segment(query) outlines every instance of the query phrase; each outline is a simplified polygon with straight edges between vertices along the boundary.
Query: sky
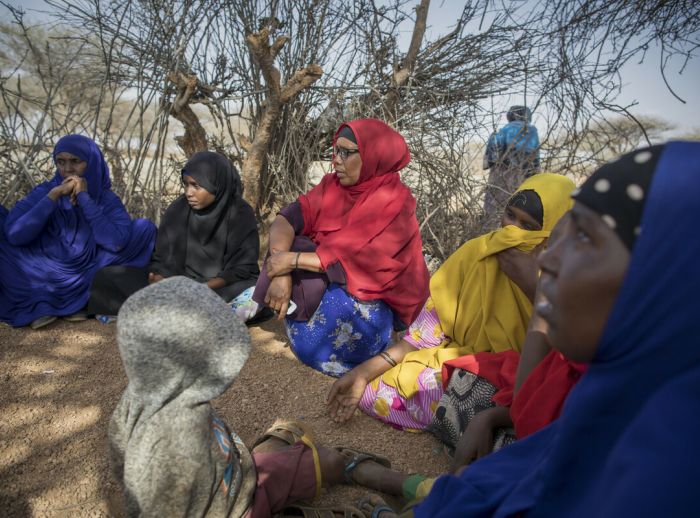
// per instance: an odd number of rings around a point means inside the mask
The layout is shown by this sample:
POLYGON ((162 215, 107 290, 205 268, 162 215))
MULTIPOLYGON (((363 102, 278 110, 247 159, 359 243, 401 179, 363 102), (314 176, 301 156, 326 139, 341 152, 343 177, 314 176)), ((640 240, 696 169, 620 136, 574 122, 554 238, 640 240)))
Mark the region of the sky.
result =
MULTIPOLYGON (((666 77, 673 90, 685 103, 681 102, 669 91, 660 72, 660 52, 658 48, 652 48, 647 54, 642 64, 632 60, 623 67, 621 74, 622 87, 617 103, 624 106, 637 102, 629 111, 635 116, 652 116, 666 121, 678 127, 678 133, 700 130, 700 54, 690 61, 680 74, 683 63, 679 60, 672 62, 666 70, 666 77)), ((460 15, 464 2, 452 0, 433 0, 430 6, 426 36, 432 39, 448 32, 460 15)), ((412 27, 408 27, 403 35, 406 49, 409 45, 412 27)))
MULTIPOLYGON (((685 103, 677 99, 665 85, 659 69, 660 54, 657 49, 652 49, 645 59, 644 63, 630 62, 621 70, 622 88, 618 104, 626 105, 634 102, 638 103, 629 111, 636 116, 653 116, 664 120, 678 127, 679 133, 700 130, 700 55, 691 60, 680 75, 681 62, 674 62, 667 70, 667 79, 675 92, 685 103)), ((433 0, 429 11, 427 37, 431 39, 447 32, 459 16, 463 2, 454 0, 433 0)), ((43 0, 8 0, 10 5, 21 6, 26 10, 30 19, 40 20, 42 16, 32 9, 46 9, 43 0)), ((412 26, 408 26, 402 37, 402 47, 407 50, 411 35, 412 26)), ((7 9, 0 4, 0 16, 6 20, 7 9)))

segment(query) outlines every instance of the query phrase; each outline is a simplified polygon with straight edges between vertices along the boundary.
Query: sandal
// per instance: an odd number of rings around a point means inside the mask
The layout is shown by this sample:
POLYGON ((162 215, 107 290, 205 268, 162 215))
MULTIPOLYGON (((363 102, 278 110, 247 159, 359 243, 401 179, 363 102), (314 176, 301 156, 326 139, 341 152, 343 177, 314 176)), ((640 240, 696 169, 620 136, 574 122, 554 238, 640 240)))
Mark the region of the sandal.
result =
POLYGON ((50 324, 57 320, 56 316, 47 315, 38 318, 31 322, 30 326, 33 330, 37 330, 50 324))
POLYGON ((88 316, 86 311, 82 310, 72 314, 62 317, 64 321, 73 322, 80 322, 88 320, 88 316))
POLYGON ((255 325, 259 324, 271 319, 275 314, 273 310, 267 307, 264 307, 254 316, 249 319, 245 321, 245 325, 249 327, 255 325))
POLYGON ((309 427, 303 423, 293 420, 286 420, 278 419, 265 431, 263 435, 258 438, 254 443, 251 450, 265 441, 269 438, 273 437, 281 440, 290 445, 292 445, 300 441, 307 443, 306 439, 310 442, 314 443, 314 437, 309 427))
POLYGON ((320 497, 322 484, 322 475, 319 455, 316 447, 314 443, 314 439, 309 427, 301 422, 292 420, 277 420, 265 433, 254 442, 251 452, 260 444, 269 438, 273 437, 281 440, 290 445, 294 445, 300 441, 304 443, 312 452, 314 464, 316 480, 316 498, 320 497))
POLYGON ((382 514, 389 513, 394 516, 398 516, 395 510, 388 506, 384 499, 376 495, 371 494, 364 497, 357 503, 357 507, 362 510, 366 517, 369 513, 370 518, 382 518, 382 514))
POLYGON ((341 505, 329 507, 317 507, 297 505, 290 505, 285 508, 280 515, 275 515, 283 518, 290 517, 317 518, 364 518, 365 515, 360 510, 353 506, 349 505, 341 505))
POLYGON ((352 479, 352 472, 363 462, 368 461, 372 461, 387 468, 391 468, 391 463, 388 458, 375 454, 345 447, 336 447, 335 449, 339 451, 345 451, 350 452, 352 456, 345 465, 343 474, 345 479, 346 484, 352 485, 357 483, 352 479))

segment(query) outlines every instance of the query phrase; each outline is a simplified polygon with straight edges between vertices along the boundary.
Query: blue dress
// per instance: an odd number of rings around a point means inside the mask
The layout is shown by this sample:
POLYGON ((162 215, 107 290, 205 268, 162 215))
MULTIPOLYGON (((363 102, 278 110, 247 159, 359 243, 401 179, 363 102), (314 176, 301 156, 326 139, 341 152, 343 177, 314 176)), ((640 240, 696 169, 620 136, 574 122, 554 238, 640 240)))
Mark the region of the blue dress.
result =
POLYGON ((319 307, 308 321, 285 320, 292 351, 305 364, 328 375, 338 377, 384 350, 390 342, 394 318, 390 307, 381 300, 361 301, 351 296, 338 284, 330 284, 323 295, 319 307))
POLYGON ((154 224, 147 220, 132 221, 117 195, 110 190, 109 170, 100 150, 91 139, 78 135, 68 135, 59 141, 54 151, 54 157, 64 150, 88 162, 84 176, 89 190, 78 194, 76 206, 65 196, 55 201, 47 197, 51 189, 61 184, 63 178, 57 171, 53 180, 39 185, 9 211, 0 210, 0 320, 15 326, 23 326, 42 316, 63 316, 72 314, 84 308, 87 302, 92 278, 99 269, 109 265, 144 266, 149 262, 155 241, 156 229, 154 224))

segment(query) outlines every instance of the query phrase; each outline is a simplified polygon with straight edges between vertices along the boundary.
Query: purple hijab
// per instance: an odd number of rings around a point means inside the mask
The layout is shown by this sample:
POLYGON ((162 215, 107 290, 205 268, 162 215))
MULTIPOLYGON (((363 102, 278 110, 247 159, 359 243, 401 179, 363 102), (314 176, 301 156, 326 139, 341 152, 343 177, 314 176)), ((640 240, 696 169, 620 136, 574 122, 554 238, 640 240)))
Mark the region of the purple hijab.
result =
POLYGON ((52 180, 39 185, 6 214, 0 213, 0 320, 15 326, 25 325, 42 316, 48 315, 61 316, 69 315, 83 309, 89 297, 90 283, 97 270, 110 265, 145 266, 149 261, 155 238, 155 226, 144 219, 132 222, 121 201, 111 190, 109 170, 101 151, 94 141, 81 135, 67 135, 59 140, 54 150, 54 161, 58 153, 67 152, 87 162, 87 168, 83 176, 87 183, 88 191, 79 193, 76 205, 72 205, 67 195, 55 202, 48 198, 49 191, 64 181, 58 170, 52 180))

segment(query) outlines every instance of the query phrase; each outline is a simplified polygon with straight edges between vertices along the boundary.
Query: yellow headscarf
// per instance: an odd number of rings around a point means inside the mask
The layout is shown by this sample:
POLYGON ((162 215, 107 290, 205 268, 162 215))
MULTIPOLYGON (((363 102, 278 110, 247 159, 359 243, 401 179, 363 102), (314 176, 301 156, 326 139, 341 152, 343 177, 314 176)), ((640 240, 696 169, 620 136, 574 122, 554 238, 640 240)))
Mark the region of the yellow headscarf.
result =
POLYGON ((404 398, 409 398, 418 391, 417 381, 419 374, 427 367, 439 370, 444 362, 461 356, 482 352, 498 352, 511 349, 519 351, 525 335, 532 311, 532 303, 522 291, 500 268, 495 254, 512 247, 529 252, 547 238, 559 218, 572 207, 570 195, 576 185, 565 176, 549 173, 540 173, 529 178, 515 191, 534 190, 539 195, 543 208, 543 223, 541 231, 529 231, 510 225, 468 241, 449 257, 432 277, 430 283, 430 293, 444 333, 449 338, 437 347, 422 349, 407 354, 402 362, 382 375, 381 381, 396 388, 404 398))

